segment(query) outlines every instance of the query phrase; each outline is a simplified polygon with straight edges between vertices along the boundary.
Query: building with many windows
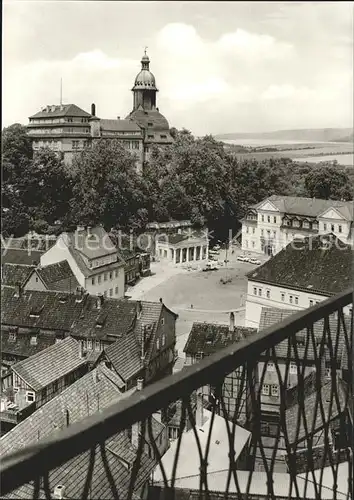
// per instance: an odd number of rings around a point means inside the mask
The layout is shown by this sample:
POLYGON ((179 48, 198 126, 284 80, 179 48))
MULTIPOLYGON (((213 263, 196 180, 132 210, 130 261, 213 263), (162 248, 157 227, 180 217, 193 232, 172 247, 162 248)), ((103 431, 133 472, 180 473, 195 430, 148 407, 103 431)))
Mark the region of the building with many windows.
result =
POLYGON ((48 147, 55 151, 63 153, 65 162, 70 165, 74 154, 81 151, 95 140, 104 139, 116 139, 136 157, 136 167, 138 171, 142 170, 144 162, 149 158, 152 146, 165 146, 173 143, 168 122, 156 106, 156 95, 158 91, 156 84, 155 77, 149 69, 150 61, 145 51, 141 61, 141 70, 135 78, 133 89, 133 109, 126 119, 102 119, 97 116, 95 103, 91 105, 91 114, 73 104, 47 105, 40 111, 29 118, 28 133, 33 141, 34 152, 43 147, 48 147))
POLYGON ((259 203, 250 207, 242 221, 242 250, 274 255, 296 238, 331 233, 335 234, 342 242, 354 245, 354 201, 348 201, 320 200, 322 199, 282 196, 273 195, 259 203))
POLYGON ((291 309, 295 311, 308 308, 352 286, 352 276, 353 250, 351 246, 341 242, 334 234, 319 236, 314 236, 295 240, 261 266, 248 273, 245 326, 258 328, 263 307, 291 309))

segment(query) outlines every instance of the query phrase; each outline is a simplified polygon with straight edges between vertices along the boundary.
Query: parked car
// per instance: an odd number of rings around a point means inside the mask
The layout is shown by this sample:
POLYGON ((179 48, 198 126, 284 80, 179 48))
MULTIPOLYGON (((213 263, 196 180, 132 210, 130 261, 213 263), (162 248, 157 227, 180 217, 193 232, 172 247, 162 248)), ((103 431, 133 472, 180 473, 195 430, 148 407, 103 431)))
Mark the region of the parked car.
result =
POLYGON ((249 261, 252 264, 256 265, 260 265, 261 263, 258 259, 254 258, 250 258, 249 261))
POLYGON ((237 260, 244 262, 250 262, 250 258, 245 255, 241 255, 237 257, 237 260))

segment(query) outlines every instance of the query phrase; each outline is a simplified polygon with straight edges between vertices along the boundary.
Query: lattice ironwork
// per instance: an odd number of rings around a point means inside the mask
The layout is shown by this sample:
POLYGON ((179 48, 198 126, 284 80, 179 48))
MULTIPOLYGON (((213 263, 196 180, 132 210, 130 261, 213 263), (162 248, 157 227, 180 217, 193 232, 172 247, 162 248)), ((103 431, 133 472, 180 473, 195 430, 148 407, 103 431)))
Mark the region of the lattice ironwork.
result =
POLYGON ((283 499, 287 498, 316 499, 353 499, 353 316, 348 307, 352 302, 352 292, 346 292, 308 310, 296 313, 280 323, 202 360, 192 367, 149 386, 139 393, 63 431, 31 448, 26 448, 3 460, 2 498, 55 498, 54 489, 60 478, 67 477, 63 498, 176 499, 283 499), (174 426, 176 439, 171 441, 167 452, 155 435, 156 417, 167 426, 174 426), (137 444, 127 456, 119 456, 119 443, 131 440, 133 434, 137 436, 137 444))

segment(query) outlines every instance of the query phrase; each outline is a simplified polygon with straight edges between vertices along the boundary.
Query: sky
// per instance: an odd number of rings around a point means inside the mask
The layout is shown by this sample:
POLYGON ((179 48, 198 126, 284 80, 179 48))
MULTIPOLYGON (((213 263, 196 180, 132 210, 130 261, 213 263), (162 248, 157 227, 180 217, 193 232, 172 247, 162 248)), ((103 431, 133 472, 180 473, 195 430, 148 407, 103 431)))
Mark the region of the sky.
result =
POLYGON ((157 105, 173 127, 190 129, 195 135, 266 131, 305 128, 353 127, 353 2, 125 2, 5 0, 3 4, 3 40, 2 121, 4 127, 16 122, 26 124, 30 116, 48 104, 60 104, 60 78, 63 83, 63 103, 74 103, 88 112, 92 103, 96 103, 96 114, 101 118, 125 117, 132 109, 132 87, 146 45, 158 88, 157 105))

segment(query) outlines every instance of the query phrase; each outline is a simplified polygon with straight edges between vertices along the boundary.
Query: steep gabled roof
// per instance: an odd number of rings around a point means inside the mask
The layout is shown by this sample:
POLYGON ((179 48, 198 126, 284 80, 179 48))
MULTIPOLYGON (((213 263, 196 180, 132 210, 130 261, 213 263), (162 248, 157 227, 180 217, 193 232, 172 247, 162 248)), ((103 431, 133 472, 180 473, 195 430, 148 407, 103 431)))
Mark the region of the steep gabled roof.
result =
POLYGON ((60 291, 67 292, 75 292, 77 288, 80 288, 80 285, 72 271, 67 261, 63 259, 63 261, 53 264, 48 265, 43 267, 38 267, 36 271, 40 278, 43 282, 49 291, 50 290, 60 291))
POLYGON ((2 284, 10 286, 14 286, 19 284, 23 285, 25 283, 36 267, 35 265, 11 264, 7 263, 3 265, 2 284))
POLYGON ((100 119, 100 125, 102 130, 111 131, 129 132, 129 131, 142 133, 142 129, 140 128, 138 124, 131 120, 123 119, 125 120, 119 119, 115 120, 109 119, 100 119))
POLYGON ((307 290, 314 293, 318 292, 328 296, 338 293, 352 286, 353 280, 353 250, 350 246, 342 243, 334 234, 309 237, 299 240, 294 240, 269 260, 261 266, 247 274, 248 280, 272 284, 279 287, 283 286, 295 290, 307 290))
POLYGON ((53 382, 63 377, 67 374, 86 364, 88 360, 80 357, 78 341, 68 336, 66 339, 58 342, 30 357, 13 365, 12 370, 24 380, 29 385, 36 391, 43 389, 53 382))
POLYGON ((204 355, 209 355, 214 353, 229 345, 237 342, 252 335, 256 335, 258 329, 235 326, 231 332, 228 325, 207 323, 194 322, 183 351, 187 354, 193 355, 199 353, 204 353, 204 355))
POLYGON ((74 104, 66 104, 62 105, 51 105, 47 106, 44 110, 38 112, 29 118, 48 118, 65 117, 63 116, 72 117, 83 117, 87 118, 91 117, 91 114, 83 110, 74 104))

